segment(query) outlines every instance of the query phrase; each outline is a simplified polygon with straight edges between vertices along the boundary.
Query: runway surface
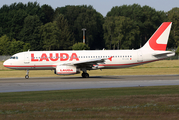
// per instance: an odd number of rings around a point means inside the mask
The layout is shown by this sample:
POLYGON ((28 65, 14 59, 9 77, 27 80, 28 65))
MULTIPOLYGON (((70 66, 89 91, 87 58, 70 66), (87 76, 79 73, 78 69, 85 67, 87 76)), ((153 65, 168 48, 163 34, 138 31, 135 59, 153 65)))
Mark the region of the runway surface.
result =
POLYGON ((27 79, 23 78, 0 78, 0 92, 13 92, 32 91, 36 91, 55 90, 60 90, 77 89, 81 89, 100 88, 105 88, 124 87, 134 87, 151 86, 155 86, 174 85, 179 85, 179 75, 153 75, 151 76, 93 76, 89 78, 73 77, 61 77, 41 78, 31 78, 27 79))

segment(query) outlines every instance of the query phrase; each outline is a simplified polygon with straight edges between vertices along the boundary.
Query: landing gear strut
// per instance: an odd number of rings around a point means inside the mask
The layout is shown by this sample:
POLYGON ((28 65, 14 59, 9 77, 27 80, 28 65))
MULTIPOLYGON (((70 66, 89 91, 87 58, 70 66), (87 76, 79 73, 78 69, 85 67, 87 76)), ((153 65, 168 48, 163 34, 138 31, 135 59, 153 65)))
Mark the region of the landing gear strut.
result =
POLYGON ((25 78, 28 79, 29 79, 29 70, 27 70, 25 78))
POLYGON ((86 68, 83 68, 80 70, 84 72, 81 74, 83 78, 89 78, 89 74, 87 73, 86 68))

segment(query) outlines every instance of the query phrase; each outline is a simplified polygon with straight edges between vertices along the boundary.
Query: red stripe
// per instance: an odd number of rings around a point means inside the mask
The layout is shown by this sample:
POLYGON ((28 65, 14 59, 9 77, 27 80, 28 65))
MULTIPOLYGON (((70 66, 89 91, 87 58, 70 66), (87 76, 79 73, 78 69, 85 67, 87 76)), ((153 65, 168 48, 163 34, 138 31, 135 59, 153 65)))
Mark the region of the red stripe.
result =
MULTIPOLYGON (((134 65, 143 64, 156 61, 161 60, 163 59, 158 59, 156 60, 148 61, 135 63, 123 64, 99 64, 99 66, 125 66, 134 65)), ((31 67, 35 68, 42 67, 49 67, 54 68, 57 66, 55 65, 37 65, 33 66, 35 65, 31 66, 23 66, 9 65, 3 65, 6 67, 12 67, 10 68, 17 67, 31 67)))
POLYGON ((57 66, 55 65, 30 65, 26 66, 28 65, 24 66, 20 65, 19 66, 15 65, 4 65, 4 67, 52 67, 53 68, 57 66))
POLYGON ((150 39, 149 42, 150 47, 154 50, 160 50, 165 51, 166 49, 167 44, 159 44, 156 42, 157 40, 161 35, 167 28, 171 23, 172 22, 164 22, 155 33, 150 39))
POLYGON ((162 60, 164 59, 160 59, 156 60, 148 61, 135 63, 125 64, 99 64, 99 66, 117 66, 115 67, 120 66, 124 66, 135 65, 148 63, 156 61, 162 60))
POLYGON ((57 72, 57 74, 76 74, 76 72, 57 72))

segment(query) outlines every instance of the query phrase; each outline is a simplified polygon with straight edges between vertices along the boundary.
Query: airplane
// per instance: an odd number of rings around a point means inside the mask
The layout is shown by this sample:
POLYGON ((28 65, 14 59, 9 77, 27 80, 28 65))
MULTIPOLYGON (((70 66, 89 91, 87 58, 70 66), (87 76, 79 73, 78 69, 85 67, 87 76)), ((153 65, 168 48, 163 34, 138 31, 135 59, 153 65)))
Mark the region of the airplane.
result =
POLYGON ((171 51, 166 51, 167 44, 171 28, 172 22, 163 22, 160 26, 143 47, 140 48, 135 50, 83 50, 55 51, 30 51, 22 52, 15 54, 9 59, 4 62, 3 65, 8 68, 13 69, 22 70, 26 70, 27 72, 25 76, 26 79, 30 78, 29 77, 29 70, 54 70, 54 73, 58 75, 68 75, 77 74, 81 72, 82 71, 83 73, 81 74, 83 78, 87 78, 90 76, 87 72, 87 70, 110 69, 116 69, 130 67, 144 64, 164 59, 175 55, 175 53, 171 51))

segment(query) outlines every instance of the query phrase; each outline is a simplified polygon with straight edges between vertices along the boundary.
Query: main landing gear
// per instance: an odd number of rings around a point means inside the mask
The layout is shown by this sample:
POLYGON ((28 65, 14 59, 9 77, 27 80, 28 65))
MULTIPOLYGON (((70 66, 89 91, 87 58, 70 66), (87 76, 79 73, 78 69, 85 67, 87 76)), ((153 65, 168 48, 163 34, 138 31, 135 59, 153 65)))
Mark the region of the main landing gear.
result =
POLYGON ((89 74, 87 73, 86 68, 82 68, 81 70, 83 71, 82 76, 84 78, 89 78, 89 74))
POLYGON ((29 79, 29 70, 27 70, 25 78, 28 79, 29 79))
POLYGON ((84 73, 83 71, 82 76, 84 78, 89 78, 89 74, 88 73, 84 73))

